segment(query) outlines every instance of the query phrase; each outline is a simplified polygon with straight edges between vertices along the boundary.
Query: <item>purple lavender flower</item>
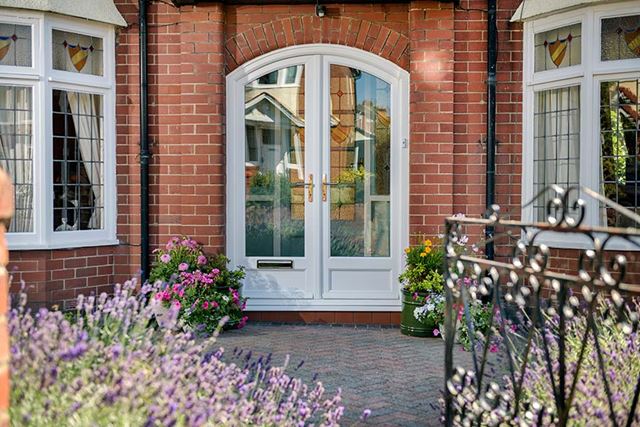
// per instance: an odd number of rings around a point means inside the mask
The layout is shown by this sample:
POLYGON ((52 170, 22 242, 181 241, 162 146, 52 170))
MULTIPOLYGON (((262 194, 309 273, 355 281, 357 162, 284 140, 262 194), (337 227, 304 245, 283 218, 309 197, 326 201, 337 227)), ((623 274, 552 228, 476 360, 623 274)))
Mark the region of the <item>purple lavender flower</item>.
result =
POLYGON ((366 421, 368 419, 372 412, 370 409, 365 409, 362 414, 360 418, 362 421, 366 421))
POLYGON ((11 418, 32 425, 67 425, 70 415, 80 425, 111 425, 113 420, 132 425, 176 425, 179 419, 192 426, 225 425, 234 420, 243 425, 337 425, 344 412, 339 393, 329 397, 320 383, 305 385, 301 381, 286 374, 284 368, 270 366, 270 356, 246 369, 223 363, 221 350, 211 351, 215 338, 195 341, 192 333, 175 329, 178 312, 172 303, 167 309, 162 300, 153 296, 173 288, 162 289, 159 282, 151 291, 134 295, 136 283, 130 282, 116 289, 113 296, 81 299, 75 321, 69 321, 59 312, 44 311, 33 313, 25 308, 26 302, 10 312, 9 321, 12 348, 11 369, 13 377, 20 380, 12 384, 11 418), (157 328, 149 328, 149 324, 158 324, 157 328))

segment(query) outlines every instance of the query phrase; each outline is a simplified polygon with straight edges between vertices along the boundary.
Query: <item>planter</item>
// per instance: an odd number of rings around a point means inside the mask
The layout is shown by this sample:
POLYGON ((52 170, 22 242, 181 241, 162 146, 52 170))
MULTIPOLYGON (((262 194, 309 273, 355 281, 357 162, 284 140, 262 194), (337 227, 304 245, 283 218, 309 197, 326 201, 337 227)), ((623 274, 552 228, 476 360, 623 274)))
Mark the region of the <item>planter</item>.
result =
POLYGON ((415 309, 424 305, 424 300, 428 293, 418 293, 419 298, 416 300, 413 299, 413 293, 402 289, 402 303, 401 322, 400 329, 402 334, 410 336, 423 337, 433 337, 433 330, 435 329, 436 325, 429 322, 422 322, 417 320, 414 316, 414 311, 415 309))

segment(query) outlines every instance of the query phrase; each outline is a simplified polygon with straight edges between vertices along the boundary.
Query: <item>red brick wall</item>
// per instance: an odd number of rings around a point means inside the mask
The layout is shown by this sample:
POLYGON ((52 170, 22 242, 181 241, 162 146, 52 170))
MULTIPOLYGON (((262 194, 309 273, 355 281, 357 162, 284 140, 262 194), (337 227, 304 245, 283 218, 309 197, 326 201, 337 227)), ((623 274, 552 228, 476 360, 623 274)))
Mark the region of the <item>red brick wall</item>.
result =
POLYGON ((361 5, 328 5, 326 17, 320 18, 315 16, 315 5, 227 6, 225 18, 225 58, 228 71, 232 71, 239 65, 260 55, 281 48, 296 45, 312 43, 324 43, 346 45, 374 53, 397 64, 406 69, 409 63, 407 29, 408 18, 406 4, 363 4, 361 5))
POLYGON ((409 17, 410 27, 410 185, 410 233, 435 234, 443 223, 443 218, 451 214, 453 202, 453 151, 454 101, 453 94, 454 82, 453 53, 454 37, 454 12, 451 4, 444 4, 433 1, 415 1, 410 3, 409 17))
MULTIPOLYGON (((178 8, 163 2, 151 2, 149 13, 149 115, 151 152, 151 243, 153 249, 175 234, 189 234, 204 244, 209 252, 224 250, 225 199, 225 75, 244 62, 278 48, 308 43, 328 43, 352 46, 377 54, 410 71, 410 232, 433 234, 441 231, 444 217, 456 212, 478 216, 484 212, 486 109, 486 13, 474 9, 486 9, 485 0, 461 0, 460 9, 434 0, 397 4, 330 4, 325 18, 315 18, 314 5, 226 6, 212 2, 178 8)), ((119 31, 116 50, 118 222, 119 246, 49 251, 26 251, 13 253, 14 288, 21 279, 27 284, 32 302, 71 304, 79 292, 99 292, 136 274, 140 265, 139 98, 137 0, 115 0, 129 26, 119 31)), ((497 199, 505 216, 518 217, 521 201, 522 25, 508 22, 520 0, 500 0, 498 12, 499 40, 497 106, 497 199)), ((572 257, 562 252, 558 262, 572 257)))
POLYGON ((91 247, 66 250, 44 251, 15 251, 11 253, 10 273, 13 277, 11 292, 18 292, 24 284, 28 297, 28 303, 33 306, 59 304, 61 308, 71 308, 79 294, 98 294, 102 292, 109 292, 113 289, 115 256, 116 247, 91 247))
MULTIPOLYGON (((485 211, 485 193, 487 113, 487 15, 484 11, 487 5, 485 0, 462 0, 459 8, 455 13, 454 70, 454 180, 453 191, 454 197, 453 212, 480 217, 485 211)), ((496 201, 501 207, 502 214, 513 219, 519 218, 521 201, 521 178, 522 76, 522 24, 508 22, 520 2, 516 0, 498 1, 497 21, 498 39, 496 130, 497 147, 496 156, 496 201)), ((475 238, 481 238, 481 231, 477 228, 468 230, 475 238)))

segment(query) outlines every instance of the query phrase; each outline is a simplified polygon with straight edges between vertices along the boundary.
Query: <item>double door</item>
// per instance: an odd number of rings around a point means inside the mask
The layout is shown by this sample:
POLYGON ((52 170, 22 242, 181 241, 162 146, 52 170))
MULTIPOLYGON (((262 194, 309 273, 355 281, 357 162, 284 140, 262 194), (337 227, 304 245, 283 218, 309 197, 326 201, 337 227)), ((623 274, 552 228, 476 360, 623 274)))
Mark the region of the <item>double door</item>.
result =
POLYGON ((244 289, 251 309, 354 309, 394 307, 398 305, 397 276, 401 261, 404 222, 402 165, 406 152, 401 130, 403 86, 401 77, 338 55, 314 54, 287 58, 260 66, 236 80, 230 79, 228 93, 233 120, 229 123, 227 148, 228 164, 228 243, 233 262, 246 266, 247 272, 244 289))

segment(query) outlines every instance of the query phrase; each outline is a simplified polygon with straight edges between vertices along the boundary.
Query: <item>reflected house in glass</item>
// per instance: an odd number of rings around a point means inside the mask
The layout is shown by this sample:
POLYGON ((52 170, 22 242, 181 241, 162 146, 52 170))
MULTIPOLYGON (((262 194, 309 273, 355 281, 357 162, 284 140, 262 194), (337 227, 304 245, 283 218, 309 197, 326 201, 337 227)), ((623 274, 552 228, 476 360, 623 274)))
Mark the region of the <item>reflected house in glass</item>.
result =
MULTIPOLYGON (((139 0, 0 0, 0 166, 14 179, 16 212, 8 238, 16 283, 25 280, 33 303, 72 307, 78 293, 110 291, 112 284, 140 273, 140 245, 148 239, 152 251, 175 235, 188 235, 203 243, 209 253, 223 252, 248 272, 243 288, 251 318, 336 322, 398 323, 401 303, 398 277, 404 267, 404 249, 421 238, 441 234, 445 217, 457 212, 480 217, 485 211, 487 111, 487 26, 484 0, 436 1, 348 2, 329 5, 323 18, 315 15, 312 1, 273 5, 268 1, 172 0, 164 3, 148 2, 148 114, 150 150, 149 233, 142 236, 138 4, 139 0)), ((543 217, 547 196, 530 206, 525 203, 549 185, 586 185, 635 212, 640 210, 639 143, 640 4, 636 1, 572 0, 544 1, 498 0, 497 26, 500 43, 497 68, 496 165, 496 201, 510 218, 532 221, 543 217)), ((545 238, 559 264, 576 258, 579 242, 545 238)), ((590 226, 630 226, 612 210, 591 206, 590 226)), ((640 279, 638 258, 629 257, 631 277, 640 279)), ((506 248, 497 245, 496 255, 506 257, 506 248)))

